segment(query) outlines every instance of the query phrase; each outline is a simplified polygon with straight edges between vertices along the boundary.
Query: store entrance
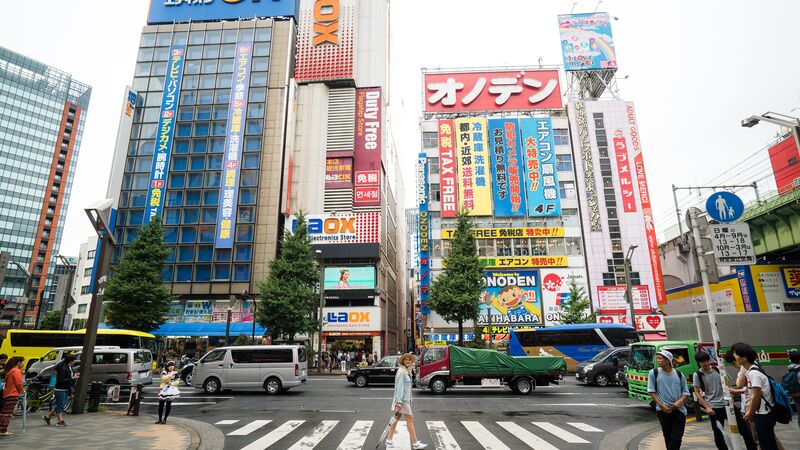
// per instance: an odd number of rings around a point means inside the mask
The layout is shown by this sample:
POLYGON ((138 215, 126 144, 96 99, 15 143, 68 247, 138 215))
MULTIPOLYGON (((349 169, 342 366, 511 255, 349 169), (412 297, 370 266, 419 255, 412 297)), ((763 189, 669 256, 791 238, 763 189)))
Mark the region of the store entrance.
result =
POLYGON ((345 355, 346 367, 351 368, 360 365, 365 365, 373 363, 374 357, 373 341, 372 337, 327 336, 326 341, 326 348, 331 353, 332 357, 337 363, 341 363, 341 355, 345 355))

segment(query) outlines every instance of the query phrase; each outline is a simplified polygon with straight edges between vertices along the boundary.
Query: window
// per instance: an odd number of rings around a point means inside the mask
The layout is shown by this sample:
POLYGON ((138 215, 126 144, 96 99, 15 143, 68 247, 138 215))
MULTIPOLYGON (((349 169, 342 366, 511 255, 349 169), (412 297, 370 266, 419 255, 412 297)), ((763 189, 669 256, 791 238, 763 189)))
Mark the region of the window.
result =
POLYGON ((384 358, 377 363, 375 367, 392 367, 396 366, 397 362, 397 357, 395 356, 390 356, 384 358))
POLYGON ((559 172, 573 172, 572 156, 568 154, 556 154, 556 170, 559 172))
POLYGON ((422 364, 427 364, 438 361, 444 359, 445 355, 445 348, 430 348, 426 350, 423 359, 422 364))
POLYGON ((654 368, 655 347, 649 346, 643 346, 641 347, 633 347, 631 354, 629 363, 630 365, 630 369, 638 371, 648 371, 654 368))
POLYGON ((618 347, 626 346, 639 341, 636 331, 632 329, 620 328, 605 328, 607 329, 599 329, 606 337, 613 346, 618 347))
POLYGON ((84 277, 90 277, 92 273, 93 268, 89 267, 84 270, 84 277))
POLYGON ((94 259, 96 251, 97 250, 91 250, 87 252, 87 259, 94 259))
POLYGON ((673 359, 673 367, 678 368, 685 365, 690 364, 691 360, 690 359, 688 347, 669 347, 664 349, 672 353, 674 358, 673 359))
POLYGON ((434 132, 422 132, 423 146, 424 149, 434 149, 438 147, 438 133, 434 131, 434 132))
POLYGON ((439 166, 439 158, 435 157, 430 157, 429 159, 428 157, 429 167, 429 174, 439 174, 440 169, 439 166))
POLYGON ((287 349, 250 350, 232 350, 231 355, 234 363, 293 363, 293 358, 292 349, 287 349))
POLYGON ((553 131, 554 141, 555 145, 569 145, 569 135, 567 129, 554 129, 553 131))
POLYGON ((559 181, 559 194, 560 198, 564 199, 569 198, 573 198, 576 196, 575 191, 575 183, 572 181, 559 181))
POLYGON ((80 304, 82 305, 78 305, 78 313, 81 314, 86 313, 87 309, 87 304, 80 304))
POLYGON ((58 355, 58 352, 54 351, 50 351, 39 360, 42 361, 55 361, 58 355))
POLYGON ((90 286, 88 285, 83 285, 81 288, 81 295, 85 295, 90 293, 90 286))
POLYGON ((227 350, 214 350, 210 352, 204 357, 203 356, 202 362, 208 363, 220 361, 224 359, 225 354, 227 350))
POLYGON ((148 351, 139 351, 133 354, 134 358, 134 363, 138 363, 140 364, 151 363, 152 361, 152 354, 148 351))

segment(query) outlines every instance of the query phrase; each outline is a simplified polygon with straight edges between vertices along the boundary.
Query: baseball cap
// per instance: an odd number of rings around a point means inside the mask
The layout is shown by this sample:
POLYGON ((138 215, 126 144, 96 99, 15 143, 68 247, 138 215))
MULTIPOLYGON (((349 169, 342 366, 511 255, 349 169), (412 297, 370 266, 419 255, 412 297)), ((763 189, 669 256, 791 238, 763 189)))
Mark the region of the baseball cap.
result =
POLYGON ((672 353, 666 350, 661 349, 658 353, 660 355, 672 362, 674 357, 672 353))

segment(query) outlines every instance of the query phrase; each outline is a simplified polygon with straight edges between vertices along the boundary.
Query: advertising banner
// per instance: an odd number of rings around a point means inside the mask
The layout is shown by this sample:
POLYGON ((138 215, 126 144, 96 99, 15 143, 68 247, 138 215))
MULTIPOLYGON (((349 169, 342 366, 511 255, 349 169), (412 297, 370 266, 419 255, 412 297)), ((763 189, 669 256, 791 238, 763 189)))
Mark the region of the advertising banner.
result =
POLYGON ((493 326, 542 324, 541 311, 542 306, 539 282, 539 270, 514 270, 512 271, 486 271, 484 277, 485 289, 480 306, 478 325, 488 325, 489 319, 488 314, 491 314, 491 322, 493 326))
POLYGON ((521 133, 521 139, 524 150, 527 206, 527 212, 529 216, 561 216, 561 209, 555 160, 554 145, 551 118, 524 118, 519 121, 521 133))
POLYGON ((558 15, 558 19, 564 66, 565 71, 611 69, 617 67, 616 55, 614 47, 609 17, 608 13, 585 13, 581 14, 558 15))
POLYGON ((371 266, 326 267, 325 266, 324 285, 325 290, 360 289, 374 289, 376 285, 376 280, 375 267, 371 266))
MULTIPOLYGON (((327 244, 374 243, 379 243, 380 213, 374 212, 368 213, 332 214, 310 214, 305 216, 312 245, 327 244)), ((286 227, 289 231, 294 229, 296 221, 296 216, 291 216, 286 222, 286 227)))
POLYGON ((425 98, 424 111, 429 112, 488 111, 513 111, 543 109, 558 109, 563 107, 559 85, 558 71, 554 69, 533 69, 529 70, 514 70, 487 72, 441 72, 424 74, 425 98))
POLYGON ((419 213, 418 226, 419 276, 419 296, 420 310, 422 314, 430 314, 428 306, 430 281, 430 235, 429 212, 429 202, 427 168, 427 158, 425 153, 418 154, 417 171, 417 201, 419 213))
POLYGON ((548 267, 568 267, 568 260, 566 256, 527 256, 523 257, 479 257, 484 268, 505 268, 548 267))
MULTIPOLYGON (((598 311, 602 314, 624 314, 628 309, 628 305, 625 296, 626 286, 597 286, 598 311)), ((652 312, 653 308, 651 306, 648 286, 636 285, 632 287, 632 298, 634 306, 634 311, 638 314, 652 312)))
MULTIPOLYGON (((662 315, 656 314, 649 314, 643 315, 637 314, 635 317, 635 327, 637 331, 652 332, 665 331, 665 322, 662 315)), ((603 314, 597 316, 597 322, 604 324, 617 324, 628 325, 629 318, 629 314, 617 314, 613 315, 603 314)))
POLYGON ((232 83, 232 90, 229 103, 227 118, 227 129, 217 217, 215 240, 215 248, 232 248, 234 239, 233 234, 235 229, 238 198, 240 164, 249 86, 252 49, 252 44, 237 44, 232 83))
POLYGON ((381 331, 381 312, 379 307, 327 307, 323 309, 323 332, 370 331, 381 331))
POLYGON ((169 161, 175 125, 186 48, 182 45, 177 45, 170 48, 168 67, 164 83, 164 87, 157 131, 157 137, 150 179, 147 203, 147 212, 144 219, 146 224, 154 217, 160 217, 163 205, 169 161))
POLYGON ((326 158, 326 169, 325 188, 351 188, 353 185, 352 173, 353 175, 353 158, 326 158))
POLYGON ((624 213, 636 212, 637 210, 631 171, 629 161, 629 155, 625 137, 621 130, 616 130, 614 133, 613 144, 615 151, 617 170, 620 186, 620 191, 623 209, 624 213))
POLYGON ((492 216, 492 199, 490 173, 489 166, 490 162, 489 151, 487 144, 487 120, 483 118, 461 118, 454 121, 457 140, 456 149, 458 157, 458 179, 460 207, 469 210, 469 215, 478 216, 492 216))
POLYGON ((184 304, 180 301, 171 301, 170 308, 165 317, 168 323, 174 323, 183 321, 184 309, 184 304))
POLYGON ((382 95, 380 87, 356 89, 354 156, 355 187, 353 203, 354 206, 380 206, 380 186, 382 137, 382 95))
POLYGON ((354 79, 354 50, 357 13, 357 0, 301 0, 298 20, 295 71, 295 77, 298 83, 350 79, 354 79))
POLYGON ((786 294, 787 297, 792 298, 800 298, 800 267, 781 267, 781 273, 786 294))
MULTIPOLYGON (((500 239, 544 237, 564 237, 564 228, 558 227, 503 227, 501 228, 472 228, 473 236, 477 239, 500 239)), ((441 229, 441 239, 452 239, 455 233, 455 229, 441 229)))
POLYGON ((458 211, 458 191, 456 173, 456 161, 454 128, 454 124, 453 120, 438 120, 438 127, 440 174, 441 206, 441 218, 455 218, 458 211))
POLYGON ((524 187, 524 161, 519 142, 519 133, 516 119, 488 119, 492 177, 494 181, 493 188, 494 216, 501 217, 526 216, 526 209, 524 187))
POLYGON ((212 316, 212 302, 205 300, 200 301, 188 300, 185 304, 183 319, 184 322, 211 322, 212 316))
POLYGON ((195 22, 243 19, 251 19, 255 17, 296 17, 298 0, 272 0, 268 2, 255 0, 151 0, 147 24, 166 24, 186 22, 195 22))
POLYGON ((564 307, 568 305, 571 300, 570 291, 570 285, 573 280, 579 289, 583 289, 584 295, 589 299, 589 289, 587 279, 583 269, 540 269, 542 300, 543 305, 542 309, 545 326, 549 326, 556 325, 561 323, 561 315, 564 307))

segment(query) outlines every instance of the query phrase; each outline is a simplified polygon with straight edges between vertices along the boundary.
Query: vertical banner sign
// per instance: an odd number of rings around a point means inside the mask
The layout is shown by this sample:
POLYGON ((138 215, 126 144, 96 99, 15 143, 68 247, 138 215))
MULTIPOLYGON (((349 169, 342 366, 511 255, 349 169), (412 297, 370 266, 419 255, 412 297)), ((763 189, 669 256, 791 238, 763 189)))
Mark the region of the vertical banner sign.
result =
POLYGON ((160 217, 163 204, 169 160, 175 125, 175 120, 183 71, 183 64, 185 57, 185 46, 180 45, 170 47, 170 56, 168 68, 165 78, 160 115, 157 132, 157 139, 150 179, 147 203, 148 212, 145 218, 146 225, 152 218, 156 216, 160 217))
POLYGON ((524 169, 522 151, 519 145, 517 119, 488 119, 492 177, 494 181, 493 190, 494 216, 501 217, 525 216, 526 209, 522 176, 524 169))
POLYGON ((326 169, 325 188, 352 188, 352 180, 353 158, 326 158, 326 169))
POLYGON ((457 141, 456 152, 458 159, 458 178, 460 206, 468 210, 470 215, 477 216, 492 216, 492 197, 490 181, 490 172, 489 168, 490 160, 486 133, 487 129, 487 120, 483 118, 464 118, 454 120, 457 141))
POLYGON ((441 203, 441 218, 455 218, 458 211, 458 190, 456 176, 456 162, 454 134, 454 122, 451 120, 438 120, 438 128, 440 171, 441 203))
POLYGON ((420 288, 419 294, 420 306, 422 314, 429 314, 430 312, 428 305, 430 281, 430 253, 429 249, 430 243, 429 208, 428 197, 427 157, 425 153, 418 154, 417 177, 417 200, 419 212, 418 229, 419 261, 419 266, 420 288))
POLYGON ((636 205, 632 175, 630 170, 629 157, 626 140, 622 131, 617 129, 614 133, 613 141, 615 152, 623 209, 624 213, 637 212, 636 205))
POLYGON ((627 117, 630 128, 630 133, 633 157, 640 202, 644 218, 646 238, 653 278, 653 283, 657 304, 661 305, 667 303, 660 260, 658 244, 656 238, 653 214, 649 196, 649 192, 643 160, 640 138, 633 103, 628 102, 626 106, 627 117))
POLYGON ((556 169, 551 118, 525 118, 519 120, 521 139, 524 148, 526 185, 526 192, 529 216, 561 216, 561 210, 556 169))
POLYGON ((232 83, 232 89, 227 118, 227 132, 225 142, 225 148, 216 227, 215 248, 232 248, 233 242, 233 232, 235 228, 241 154, 245 113, 247 104, 252 50, 252 44, 238 44, 236 51, 235 65, 232 83))
POLYGON ((354 156, 354 173, 355 177, 354 206, 380 206, 380 201, 381 148, 382 120, 382 96, 380 87, 356 89, 354 156))

